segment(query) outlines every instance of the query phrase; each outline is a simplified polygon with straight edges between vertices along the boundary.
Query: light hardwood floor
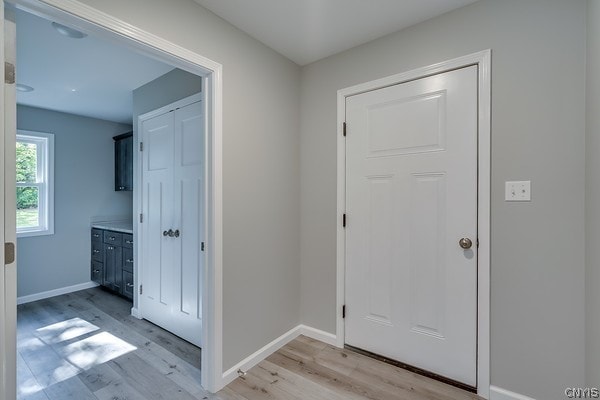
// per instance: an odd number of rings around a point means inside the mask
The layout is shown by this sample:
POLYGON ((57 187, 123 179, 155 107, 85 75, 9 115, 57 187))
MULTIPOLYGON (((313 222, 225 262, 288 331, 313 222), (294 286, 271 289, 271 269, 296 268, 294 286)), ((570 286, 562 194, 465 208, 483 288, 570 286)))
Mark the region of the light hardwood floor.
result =
POLYGON ((307 400, 361 400, 365 399, 398 400, 473 400, 479 398, 473 394, 347 350, 342 350, 303 336, 296 339, 247 372, 246 376, 237 379, 216 395, 204 391, 200 385, 200 349, 150 323, 130 316, 131 303, 97 288, 95 288, 18 306, 18 374, 19 400, 155 400, 204 399, 227 400, 270 400, 274 399, 307 400))

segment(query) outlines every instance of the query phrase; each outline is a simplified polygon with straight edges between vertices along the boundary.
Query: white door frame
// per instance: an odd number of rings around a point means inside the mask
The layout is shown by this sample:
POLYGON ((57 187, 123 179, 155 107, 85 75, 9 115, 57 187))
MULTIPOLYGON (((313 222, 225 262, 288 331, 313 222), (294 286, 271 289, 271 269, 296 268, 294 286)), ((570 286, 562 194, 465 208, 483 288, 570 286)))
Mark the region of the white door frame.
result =
POLYGON ((342 316, 342 308, 345 302, 345 230, 341 222, 346 209, 346 143, 343 134, 343 126, 346 110, 346 98, 350 96, 472 65, 478 65, 478 234, 479 246, 478 250, 477 333, 477 394, 485 399, 489 399, 490 373, 490 194, 491 150, 491 49, 398 74, 339 90, 337 94, 337 124, 338 128, 337 155, 337 253, 336 344, 342 348, 345 343, 344 320, 342 316))
MULTIPOLYGON (((203 90, 206 99, 207 153, 207 186, 208 190, 206 252, 207 260, 203 283, 203 342, 201 378, 203 388, 214 393, 223 387, 222 350, 222 291, 222 248, 222 69, 222 65, 216 62, 121 20, 75 0, 7 0, 6 2, 38 15, 48 17, 57 22, 69 25, 88 33, 100 36, 189 72, 203 76, 203 90)), ((3 297, 0 302, 6 303, 3 297)))
MULTIPOLYGON (((15 148, 16 144, 16 92, 14 84, 5 84, 3 80, 0 84, 2 94, 1 101, 4 112, 0 113, 2 120, 1 125, 0 152, 4 159, 0 164, 0 181, 3 185, 0 191, 0 205, 2 210, 0 218, 0 244, 7 242, 16 245, 16 178, 15 172, 16 158, 15 148)), ((16 260, 5 266, 5 254, 0 254, 0 265, 4 265, 3 270, 0 274, 0 294, 3 300, 0 309, 0 352, 3 356, 0 368, 0 398, 12 398, 16 396, 16 370, 14 366, 16 362, 16 310, 17 299, 16 276, 16 260)), ((2 57, 5 61, 14 65, 16 56, 16 30, 14 12, 5 8, 2 3, 0 17, 0 30, 4 36, 1 47, 2 57)), ((6 250, 2 244, 2 252, 6 250)))

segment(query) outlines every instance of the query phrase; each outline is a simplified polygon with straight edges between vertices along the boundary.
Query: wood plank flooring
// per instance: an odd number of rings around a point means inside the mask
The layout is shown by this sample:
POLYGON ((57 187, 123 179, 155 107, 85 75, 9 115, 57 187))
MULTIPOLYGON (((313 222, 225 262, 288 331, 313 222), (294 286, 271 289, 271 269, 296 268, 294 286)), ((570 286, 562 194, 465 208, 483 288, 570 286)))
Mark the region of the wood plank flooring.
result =
POLYGON ((17 341, 18 358, 17 367, 18 400, 63 400, 67 399, 88 400, 160 399, 181 400, 219 398, 204 391, 200 384, 200 367, 201 349, 147 321, 134 318, 130 315, 131 303, 100 288, 94 288, 18 306, 17 341))
POLYGON ((25 400, 186 400, 203 399, 226 400, 361 400, 370 399, 393 400, 470 400, 480 399, 476 395, 350 351, 337 348, 303 336, 297 338, 237 379, 217 394, 210 394, 200 387, 200 349, 148 322, 130 316, 131 303, 99 288, 95 288, 21 305, 18 310, 18 400, 25 400))

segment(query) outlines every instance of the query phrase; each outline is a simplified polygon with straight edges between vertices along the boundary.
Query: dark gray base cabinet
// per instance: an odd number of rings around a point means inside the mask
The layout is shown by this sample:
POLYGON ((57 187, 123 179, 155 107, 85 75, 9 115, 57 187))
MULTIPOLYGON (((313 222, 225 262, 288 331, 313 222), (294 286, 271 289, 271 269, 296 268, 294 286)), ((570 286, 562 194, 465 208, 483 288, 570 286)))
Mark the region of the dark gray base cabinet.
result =
POLYGON ((91 280, 98 283, 103 286, 130 299, 133 299, 133 290, 134 286, 133 277, 133 236, 130 234, 100 229, 92 228, 91 233, 91 280))

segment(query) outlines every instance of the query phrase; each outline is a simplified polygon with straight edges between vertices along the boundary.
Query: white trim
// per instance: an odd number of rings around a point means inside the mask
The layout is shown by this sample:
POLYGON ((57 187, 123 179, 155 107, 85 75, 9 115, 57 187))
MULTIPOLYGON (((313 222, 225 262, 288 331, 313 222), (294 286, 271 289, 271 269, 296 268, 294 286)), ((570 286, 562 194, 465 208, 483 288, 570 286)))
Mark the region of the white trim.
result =
POLYGON ((17 186, 37 186, 39 190, 39 201, 38 205, 39 213, 39 219, 43 220, 40 226, 19 231, 17 226, 17 237, 19 238, 48 235, 54 235, 54 202, 55 162, 55 137, 53 133, 35 131, 17 130, 16 138, 17 142, 28 142, 43 145, 43 150, 41 156, 38 156, 38 173, 43 172, 42 183, 34 183, 30 185, 27 183, 17 183, 17 186), (35 138, 31 140, 23 137, 35 138))
POLYGON ((202 93, 200 92, 174 102, 159 108, 140 115, 138 117, 138 129, 141 123, 141 122, 166 113, 175 109, 184 107, 191 104, 198 102, 202 100, 202 93))
POLYGON ((208 231, 206 251, 208 260, 203 287, 203 341, 201 381, 204 388, 209 391, 216 392, 224 386, 222 376, 222 314, 223 306, 222 267, 223 263, 222 200, 222 98, 223 91, 222 65, 207 58, 80 2, 76 0, 7 0, 17 6, 35 14, 47 17, 54 21, 72 26, 82 31, 115 41, 124 46, 192 73, 203 75, 206 83, 203 87, 207 104, 207 145, 208 203, 207 227, 208 231))
POLYGON ((241 361, 223 373, 222 379, 225 386, 238 377, 238 370, 247 371, 290 342, 302 334, 302 325, 298 325, 266 345, 241 361))
POLYGON ((17 299, 17 303, 18 305, 32 302, 61 295, 74 292, 91 288, 99 286, 96 282, 90 281, 88 282, 74 285, 51 290, 33 294, 19 297, 17 299))
POLYGON ((346 169, 345 150, 345 139, 342 133, 342 125, 345 120, 345 102, 347 97, 443 72, 472 65, 478 65, 478 87, 479 91, 478 108, 478 235, 479 242, 478 257, 478 323, 477 350, 477 385, 478 395, 486 399, 490 397, 490 234, 490 202, 491 122, 491 49, 428 66, 339 90, 337 94, 337 241, 336 327, 337 347, 344 347, 344 322, 341 311, 345 300, 345 232, 341 224, 342 216, 345 212, 345 173, 346 169))
POLYGON ((138 308, 134 307, 132 307, 131 310, 131 315, 136 318, 138 319, 142 319, 141 313, 140 313, 138 308))
POLYGON ((490 388, 490 400, 535 400, 533 398, 513 392, 491 385, 490 388))
POLYGON ((337 335, 327 332, 308 326, 304 325, 300 325, 300 334, 311 338, 328 344, 333 346, 337 346, 337 335))

